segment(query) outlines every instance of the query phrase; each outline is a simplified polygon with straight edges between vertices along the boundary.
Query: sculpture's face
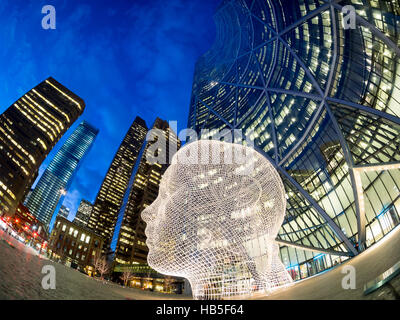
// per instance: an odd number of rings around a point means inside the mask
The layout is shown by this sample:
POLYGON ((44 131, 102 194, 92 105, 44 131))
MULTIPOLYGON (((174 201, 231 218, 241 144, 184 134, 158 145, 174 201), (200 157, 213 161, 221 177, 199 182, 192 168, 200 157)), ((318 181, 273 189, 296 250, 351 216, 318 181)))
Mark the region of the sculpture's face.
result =
MULTIPOLYGON (((149 265, 161 273, 190 278, 189 274, 198 272, 200 268, 212 268, 224 259, 230 259, 234 256, 239 256, 246 252, 249 257, 263 254, 252 249, 254 241, 260 237, 275 238, 284 218, 285 206, 285 194, 283 185, 278 174, 271 164, 261 155, 250 148, 239 145, 232 145, 236 148, 246 149, 252 155, 246 163, 254 168, 246 174, 241 174, 243 164, 184 164, 174 163, 168 168, 161 181, 158 198, 141 215, 146 224, 147 244, 149 248, 148 261, 149 265)), ((175 161, 180 153, 187 152, 195 153, 200 151, 199 145, 213 147, 227 145, 223 142, 203 140, 186 145, 175 156, 175 161)))

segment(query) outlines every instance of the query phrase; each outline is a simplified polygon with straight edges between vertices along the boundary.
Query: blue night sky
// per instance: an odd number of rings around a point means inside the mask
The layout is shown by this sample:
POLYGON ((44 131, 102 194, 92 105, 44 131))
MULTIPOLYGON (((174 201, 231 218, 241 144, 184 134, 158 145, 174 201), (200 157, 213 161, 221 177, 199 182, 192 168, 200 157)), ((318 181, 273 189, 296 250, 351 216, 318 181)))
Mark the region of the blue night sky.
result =
POLYGON ((139 115, 151 126, 156 116, 166 120, 177 120, 179 130, 186 127, 195 61, 199 56, 209 49, 215 38, 214 12, 220 0, 107 0, 63 0, 1 0, 0 9, 0 71, 0 113, 21 96, 49 76, 53 77, 85 100, 86 108, 83 114, 63 137, 41 166, 41 174, 64 141, 82 120, 86 120, 101 130, 94 145, 77 174, 64 202, 74 214, 81 199, 85 198, 93 202, 114 155, 134 118, 139 115), (56 8, 57 30, 42 30, 41 21, 44 16, 41 12, 42 7, 49 4, 56 8))

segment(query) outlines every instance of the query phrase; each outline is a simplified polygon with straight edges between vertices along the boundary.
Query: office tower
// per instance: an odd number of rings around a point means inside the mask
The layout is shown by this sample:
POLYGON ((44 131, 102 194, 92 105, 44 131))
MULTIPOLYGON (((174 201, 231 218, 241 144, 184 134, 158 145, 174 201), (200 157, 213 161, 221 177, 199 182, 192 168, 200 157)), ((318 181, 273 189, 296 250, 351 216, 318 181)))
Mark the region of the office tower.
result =
POLYGON ((143 264, 147 263, 147 257, 148 249, 146 245, 145 224, 141 217, 141 212, 157 198, 158 194, 159 184, 162 176, 168 167, 173 154, 180 148, 181 144, 176 134, 170 127, 167 121, 157 118, 154 123, 147 142, 143 146, 139 159, 138 165, 132 176, 118 217, 118 221, 113 236, 111 248, 114 252, 114 259, 117 264, 143 264), (157 147, 157 154, 155 155, 151 147, 159 141, 161 142, 157 147), (156 162, 152 156, 159 156, 161 160, 156 162))
POLYGON ((244 135, 253 140, 256 148, 274 163, 284 182, 287 195, 287 213, 278 237, 281 257, 294 279, 306 278, 358 254, 385 236, 399 223, 400 201, 400 95, 399 50, 400 37, 398 26, 400 7, 399 1, 371 1, 227 0, 222 2, 215 16, 217 27, 217 40, 211 49, 198 60, 195 72, 188 125, 199 133, 203 130, 241 129, 244 135), (348 28, 351 15, 342 13, 344 4, 352 5, 356 12, 354 28, 348 28))
POLYGON ((59 210, 57 215, 62 217, 66 219, 68 218, 70 212, 70 208, 67 207, 63 205, 61 205, 60 210, 59 210))
POLYGON ((125 193, 140 150, 142 145, 145 140, 147 132, 147 126, 144 120, 137 116, 123 140, 112 162, 101 186, 95 201, 93 209, 89 220, 88 227, 105 239, 104 245, 103 249, 104 253, 108 253, 113 233, 122 202, 125 193))
POLYGON ((24 95, 5 111, 0 117, 0 214, 9 216, 14 214, 17 204, 23 200, 29 191, 38 174, 38 170, 43 161, 62 136, 82 113, 85 107, 84 101, 65 87, 52 78, 48 78, 24 95))
POLYGON ((78 208, 74 221, 73 220, 74 223, 83 227, 86 227, 89 221, 89 220, 93 207, 92 203, 86 200, 82 200, 78 208))
POLYGON ((89 151, 99 131, 87 122, 83 120, 65 142, 47 167, 29 198, 27 205, 33 215, 44 224, 48 226, 58 205, 62 203, 61 199, 64 197, 75 175, 85 156, 89 151))

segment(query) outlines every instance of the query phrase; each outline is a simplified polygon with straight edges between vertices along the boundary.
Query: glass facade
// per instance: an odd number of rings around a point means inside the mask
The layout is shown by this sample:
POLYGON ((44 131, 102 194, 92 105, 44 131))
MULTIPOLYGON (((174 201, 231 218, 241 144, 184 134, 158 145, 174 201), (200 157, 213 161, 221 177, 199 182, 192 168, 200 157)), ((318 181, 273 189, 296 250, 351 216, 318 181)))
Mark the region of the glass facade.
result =
POLYGON ((88 123, 84 121, 76 128, 57 153, 44 172, 30 196, 27 205, 32 214, 40 221, 48 227, 58 205, 62 203, 61 199, 64 197, 84 157, 90 149, 98 133, 98 129, 94 128, 88 123))
POLYGON ((287 213, 277 239, 282 260, 294 279, 306 278, 333 266, 361 252, 378 241, 399 224, 400 200, 400 28, 400 3, 396 1, 360 0, 332 1, 316 0, 227 0, 222 2, 215 15, 217 38, 211 49, 197 61, 187 126, 200 134, 203 130, 211 130, 208 137, 224 129, 232 130, 239 129, 254 142, 256 148, 274 163, 284 182, 287 196, 287 213), (341 9, 350 4, 355 10, 355 29, 344 28, 346 16, 341 9))

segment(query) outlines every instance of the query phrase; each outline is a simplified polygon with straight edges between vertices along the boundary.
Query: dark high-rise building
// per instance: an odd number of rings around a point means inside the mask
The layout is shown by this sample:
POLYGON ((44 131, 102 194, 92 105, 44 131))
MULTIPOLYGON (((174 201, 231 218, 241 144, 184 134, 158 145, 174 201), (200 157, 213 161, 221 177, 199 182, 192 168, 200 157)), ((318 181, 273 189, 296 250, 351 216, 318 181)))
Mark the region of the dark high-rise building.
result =
POLYGON ((105 242, 104 247, 104 252, 110 249, 111 240, 124 195, 128 186, 130 178, 142 145, 145 140, 147 132, 147 126, 144 120, 137 116, 123 140, 112 162, 98 193, 89 221, 87 226, 104 238, 105 242))
POLYGON ((86 200, 82 200, 79 206, 75 217, 73 222, 78 225, 82 226, 83 227, 87 227, 91 213, 93 208, 93 204, 90 202, 86 200))
POLYGON ((44 172, 30 196, 27 202, 27 206, 33 215, 44 224, 48 226, 58 205, 62 203, 61 199, 64 197, 72 182, 74 177, 80 166, 84 158, 91 148, 99 131, 84 120, 74 131, 54 157, 44 172))
POLYGON ((180 148, 181 144, 176 134, 169 125, 168 122, 157 118, 154 123, 147 142, 143 146, 139 157, 140 161, 135 169, 130 181, 118 218, 117 224, 113 236, 111 248, 114 252, 114 261, 118 264, 140 264, 147 263, 147 259, 148 249, 146 245, 145 224, 141 217, 141 212, 157 198, 159 186, 162 176, 168 167, 173 154, 180 148), (158 142, 156 155, 151 147, 158 142), (160 161, 155 161, 152 155, 160 157, 160 161))
POLYGON ((400 201, 400 32, 398 26, 400 19, 400 3, 396 1, 384 1, 260 0, 224 0, 216 13, 217 35, 213 48, 199 59, 195 72, 188 125, 199 133, 203 130, 241 129, 244 136, 253 140, 256 148, 275 165, 283 180, 287 195, 287 213, 277 239, 281 246, 280 250, 281 258, 295 280, 308 277, 358 254, 385 236, 399 223, 400 201), (342 7, 351 4, 356 12, 353 29, 349 12, 342 14, 342 7))
POLYGON ((85 107, 84 101, 65 87, 50 77, 28 92, 7 109, 0 117, 0 214, 7 215, 14 214, 17 204, 23 201, 37 176, 39 167, 48 154, 67 130, 82 113, 85 107))

